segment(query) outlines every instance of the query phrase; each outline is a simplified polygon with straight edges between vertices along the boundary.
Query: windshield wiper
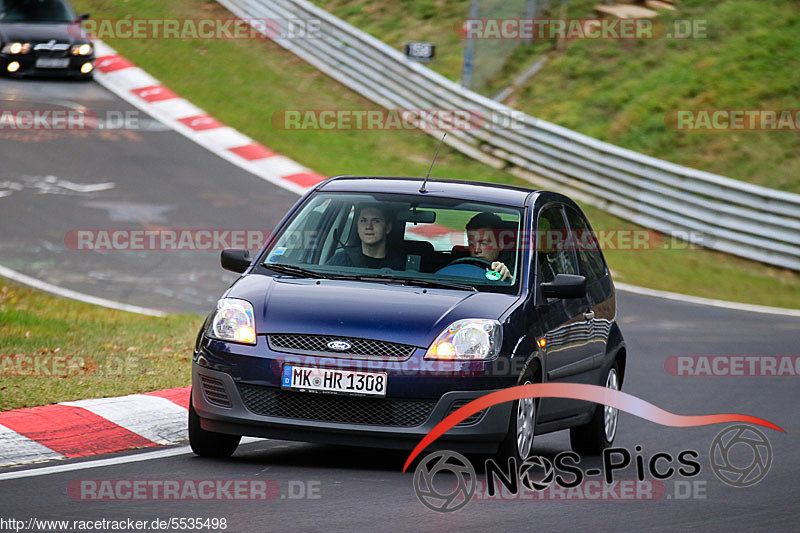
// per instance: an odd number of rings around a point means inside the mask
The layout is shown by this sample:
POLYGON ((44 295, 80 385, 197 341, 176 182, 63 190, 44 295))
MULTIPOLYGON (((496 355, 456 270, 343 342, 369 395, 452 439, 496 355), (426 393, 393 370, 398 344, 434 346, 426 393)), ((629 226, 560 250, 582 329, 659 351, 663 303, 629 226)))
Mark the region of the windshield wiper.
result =
POLYGON ((330 276, 334 279, 343 280, 385 282, 406 285, 413 285, 429 287, 446 288, 472 291, 477 292, 477 289, 473 286, 469 285, 417 278, 398 277, 386 274, 372 274, 368 275, 342 275, 330 276))
POLYGON ((403 281, 407 285, 414 285, 430 287, 448 288, 473 291, 478 293, 478 289, 471 285, 448 282, 418 278, 395 278, 403 281))
POLYGON ((292 275, 297 277, 310 278, 329 278, 330 276, 308 269, 294 265, 273 263, 262 263, 262 266, 279 273, 292 275))

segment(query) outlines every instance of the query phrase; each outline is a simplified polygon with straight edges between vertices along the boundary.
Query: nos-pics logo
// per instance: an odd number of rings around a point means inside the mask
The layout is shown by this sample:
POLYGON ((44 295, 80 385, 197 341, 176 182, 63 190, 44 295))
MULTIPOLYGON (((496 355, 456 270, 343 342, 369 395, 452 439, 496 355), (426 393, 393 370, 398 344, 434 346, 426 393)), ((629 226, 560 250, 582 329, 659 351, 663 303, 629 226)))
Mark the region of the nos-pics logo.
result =
MULTIPOLYGON (((773 455, 772 447, 765 434, 752 426, 742 424, 729 427, 720 432, 713 440, 709 452, 711 467, 717 477, 725 484, 739 488, 755 485, 765 478, 771 467, 773 455)), ((437 512, 452 512, 463 508, 475 495, 478 484, 478 477, 474 467, 466 457, 454 451, 444 450, 431 453, 417 464, 413 481, 416 495, 425 506, 437 512), (439 476, 438 485, 435 479, 440 472, 447 475, 439 476)), ((540 491, 549 487, 555 477, 552 462, 546 458, 535 456, 529 458, 521 465, 519 474, 521 483, 530 490, 540 491), (533 470, 544 472, 542 478, 537 480, 532 474, 533 470)))

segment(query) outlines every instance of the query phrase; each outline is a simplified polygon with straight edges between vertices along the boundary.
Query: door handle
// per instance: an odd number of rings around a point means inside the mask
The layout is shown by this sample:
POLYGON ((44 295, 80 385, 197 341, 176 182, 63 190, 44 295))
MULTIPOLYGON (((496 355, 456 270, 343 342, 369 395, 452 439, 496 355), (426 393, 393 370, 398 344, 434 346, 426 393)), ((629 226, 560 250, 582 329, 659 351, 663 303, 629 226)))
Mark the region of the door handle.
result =
POLYGON ((583 317, 584 315, 585 320, 589 321, 594 319, 595 315, 594 311, 590 310, 589 310, 585 312, 584 313, 583 317))

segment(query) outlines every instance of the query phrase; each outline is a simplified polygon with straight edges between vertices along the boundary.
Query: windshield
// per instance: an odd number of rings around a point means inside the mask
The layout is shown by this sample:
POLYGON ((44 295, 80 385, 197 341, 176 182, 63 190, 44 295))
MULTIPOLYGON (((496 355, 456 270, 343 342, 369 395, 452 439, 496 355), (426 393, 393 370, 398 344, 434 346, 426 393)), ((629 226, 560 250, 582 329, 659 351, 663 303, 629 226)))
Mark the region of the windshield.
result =
POLYGON ((453 199, 394 194, 318 193, 308 199, 285 226, 274 242, 259 259, 260 266, 280 275, 307 277, 360 279, 365 281, 496 292, 515 293, 519 285, 521 257, 519 244, 521 217, 520 208, 453 199))
POLYGON ((8 23, 17 22, 69 22, 75 19, 75 15, 69 7, 63 0, 0 0, 0 22, 8 23))

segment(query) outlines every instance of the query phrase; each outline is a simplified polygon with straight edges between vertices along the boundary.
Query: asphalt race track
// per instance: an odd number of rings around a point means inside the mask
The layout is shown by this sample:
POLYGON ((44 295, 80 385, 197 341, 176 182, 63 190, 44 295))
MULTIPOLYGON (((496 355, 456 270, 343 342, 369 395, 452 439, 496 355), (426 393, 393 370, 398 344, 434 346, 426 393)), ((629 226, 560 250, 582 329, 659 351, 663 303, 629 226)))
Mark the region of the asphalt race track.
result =
POLYGON ((15 131, 0 128, 0 225, 4 234, 0 248, 0 265, 63 287, 132 304, 169 310, 201 312, 211 308, 223 289, 236 277, 217 268, 219 251, 128 251, 98 252, 69 249, 64 239, 69 230, 169 229, 271 230, 297 198, 296 194, 277 188, 225 161, 160 124, 147 125, 142 114, 95 83, 1 79, 0 94, 3 108, 20 109, 53 108, 55 102, 69 109, 83 106, 103 119, 131 111, 139 119, 136 130, 117 128, 68 131, 15 131))
MULTIPOLYGON (((784 428, 785 434, 762 428, 772 446, 773 460, 767 476, 756 485, 739 489, 721 482, 709 466, 711 441, 726 425, 691 428, 666 427, 623 413, 615 445, 634 451, 638 444, 646 465, 652 454, 697 450, 702 471, 691 479, 676 475, 663 482, 665 492, 655 501, 576 501, 528 498, 515 501, 473 501, 457 512, 444 514, 429 510, 415 497, 411 473, 401 473, 406 453, 273 441, 257 441, 242 445, 230 460, 202 460, 178 447, 175 456, 12 479, 13 472, 97 461, 93 458, 0 470, 0 506, 5 517, 65 520, 151 520, 178 517, 226 518, 228 531, 479 530, 692 530, 715 531, 796 530, 800 484, 798 377, 675 377, 665 370, 665 361, 672 355, 797 355, 800 318, 728 310, 618 293, 619 318, 628 344, 628 367, 623 390, 677 414, 740 413, 762 417, 784 428), (281 493, 268 501, 86 501, 67 489, 85 480, 265 479, 277 483, 281 493)), ((149 130, 76 132, 0 132, 0 229, 0 264, 45 281, 96 296, 152 308, 206 313, 233 277, 219 269, 218 252, 91 252, 69 250, 63 238, 70 229, 223 228, 272 229, 297 196, 250 175, 173 132, 153 125, 149 130)), ((33 107, 56 97, 66 106, 83 105, 97 112, 132 109, 95 83, 49 82, 0 80, 3 104, 33 107)), ((568 434, 562 432, 536 438, 535 452, 550 458, 569 447, 568 434)), ((746 466, 753 453, 743 444, 733 448, 733 464, 746 466)), ((616 480, 636 479, 634 463, 616 474, 616 480)), ((581 468, 599 467, 599 459, 584 459, 581 468)), ((121 459, 154 452, 149 450, 114 455, 121 459)), ((485 458, 469 456, 476 464, 485 458)))

